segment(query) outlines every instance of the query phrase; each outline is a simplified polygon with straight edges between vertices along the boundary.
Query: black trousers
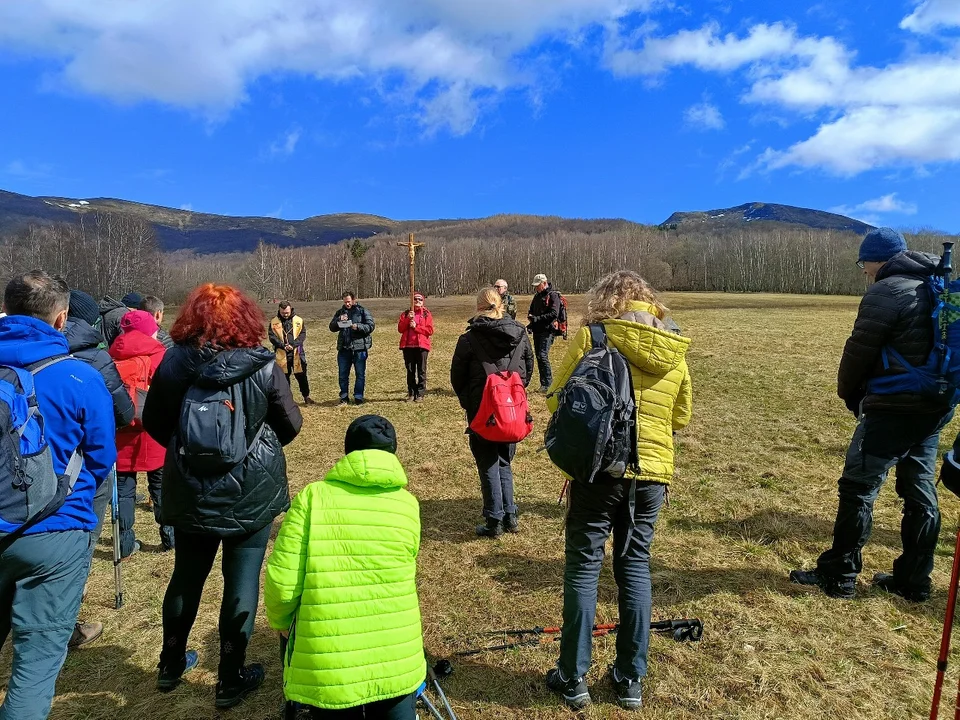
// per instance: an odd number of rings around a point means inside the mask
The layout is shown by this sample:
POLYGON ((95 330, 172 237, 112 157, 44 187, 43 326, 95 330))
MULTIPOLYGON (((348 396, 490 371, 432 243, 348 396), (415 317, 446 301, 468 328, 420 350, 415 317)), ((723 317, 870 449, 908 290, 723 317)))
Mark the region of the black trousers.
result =
POLYGON ((222 565, 224 587, 219 619, 220 653, 219 680, 234 680, 245 663, 247 646, 253 630, 260 595, 260 574, 272 525, 268 525, 251 535, 221 537, 213 535, 190 533, 178 528, 174 570, 163 601, 163 648, 159 660, 163 667, 175 667, 184 660, 189 634, 197 615, 205 582, 212 568, 219 546, 223 544, 222 565))
POLYGON ((428 351, 420 348, 403 348, 402 350, 407 376, 407 383, 408 395, 413 396, 421 396, 425 395, 427 376, 427 363, 428 351))
POLYGON ((339 710, 328 710, 312 707, 290 702, 286 703, 285 720, 416 720, 416 706, 417 696, 415 692, 405 696, 375 702, 351 708, 339 710))
POLYGON ((289 384, 292 374, 296 378, 301 393, 304 398, 309 397, 310 391, 309 383, 307 375, 307 368, 306 361, 301 358, 301 363, 303 371, 300 373, 294 373, 294 358, 292 354, 288 354, 287 359, 287 369, 286 376, 289 384))

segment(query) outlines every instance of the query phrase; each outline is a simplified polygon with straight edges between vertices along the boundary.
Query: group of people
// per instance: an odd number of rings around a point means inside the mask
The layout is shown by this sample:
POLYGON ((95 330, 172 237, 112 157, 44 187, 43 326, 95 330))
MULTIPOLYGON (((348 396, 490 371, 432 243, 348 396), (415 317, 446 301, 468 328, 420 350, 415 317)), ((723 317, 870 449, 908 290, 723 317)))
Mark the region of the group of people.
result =
MULTIPOLYGON (((46 718, 75 623, 105 502, 101 499, 116 467, 119 477, 147 471, 163 545, 174 549, 174 569, 165 595, 157 688, 172 692, 199 661, 188 641, 205 581, 221 546, 224 581, 216 707, 232 707, 264 682, 264 667, 245 658, 260 599, 260 577, 273 521, 286 512, 266 568, 264 598, 267 621, 281 637, 287 717, 412 719, 426 672, 416 577, 420 532, 419 508, 397 454, 397 434, 386 417, 361 415, 346 428, 343 459, 290 500, 283 446, 295 440, 303 421, 290 389, 291 373, 308 401, 302 322, 285 302, 268 329, 274 351, 263 348, 265 319, 257 304, 235 288, 207 283, 189 295, 164 342, 147 298, 106 309, 40 270, 14 278, 6 287, 0 330, 0 386, 32 374, 55 470, 73 485, 53 511, 18 524, 0 484, 0 643, 13 634, 14 664, 0 720, 46 718), (145 396, 129 391, 135 360, 147 382, 145 396), (151 461, 126 463, 123 454, 151 461)), ((572 338, 557 375, 543 385, 549 410, 556 411, 582 362, 598 349, 597 336, 626 360, 635 408, 635 463, 571 484, 565 528, 563 624, 557 665, 546 673, 545 684, 575 710, 592 702, 587 682, 603 548, 612 534, 620 621, 610 679, 621 707, 640 709, 651 623, 650 555, 656 521, 674 474, 674 434, 692 419, 692 387, 686 357, 689 344, 650 285, 634 271, 618 271, 601 278, 588 293, 584 325, 572 338)), ((875 282, 866 293, 841 363, 838 392, 859 420, 842 477, 833 547, 821 556, 815 570, 791 572, 793 582, 818 586, 833 597, 852 598, 871 524, 872 505, 889 468, 897 467, 897 492, 904 498, 903 555, 874 583, 913 602, 928 598, 939 523, 934 479, 938 433, 954 413, 951 403, 897 384, 925 360, 934 341, 930 299, 921 288, 938 258, 907 250, 901 235, 884 229, 866 235, 857 262, 875 282)), ((450 381, 470 424, 467 433, 480 478, 483 522, 475 531, 488 539, 520 530, 511 466, 517 443, 490 440, 475 424, 492 376, 517 377, 522 390, 531 380, 557 302, 547 278, 538 275, 527 328, 516 321, 505 282, 481 290, 467 328, 456 343, 450 381)), ((373 317, 347 292, 329 327, 338 334, 341 400, 349 400, 349 370, 357 372, 352 399, 361 403, 373 317)), ((423 397, 433 321, 418 294, 414 308, 398 318, 411 401, 423 397)), ((121 522, 125 553, 137 551, 131 523, 121 522)), ((960 485, 960 462, 948 459, 942 474, 960 485)), ((123 504, 131 498, 130 480, 124 480, 123 504)))

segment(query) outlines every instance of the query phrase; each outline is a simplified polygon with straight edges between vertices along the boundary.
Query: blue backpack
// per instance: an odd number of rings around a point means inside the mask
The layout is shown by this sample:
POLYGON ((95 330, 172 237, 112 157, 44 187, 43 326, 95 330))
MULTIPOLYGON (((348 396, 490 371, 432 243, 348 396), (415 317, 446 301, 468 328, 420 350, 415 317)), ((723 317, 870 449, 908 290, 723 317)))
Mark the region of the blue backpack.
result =
POLYGON ((925 285, 931 297, 933 310, 931 315, 934 337, 934 342, 926 362, 918 367, 912 365, 891 346, 886 346, 880 351, 884 370, 891 368, 891 358, 905 371, 896 375, 878 377, 870 379, 867 384, 868 393, 889 394, 907 393, 948 398, 951 407, 960 401, 960 279, 951 281, 946 286, 944 276, 934 275, 927 278, 925 285))
POLYGON ((54 470, 51 450, 45 435, 44 421, 36 398, 34 376, 42 370, 66 359, 68 354, 47 359, 23 368, 0 364, 0 519, 9 524, 18 526, 16 530, 0 538, 0 551, 5 549, 31 527, 54 514, 62 505, 74 487, 82 467, 82 456, 78 450, 74 452, 63 475, 58 475, 54 470))

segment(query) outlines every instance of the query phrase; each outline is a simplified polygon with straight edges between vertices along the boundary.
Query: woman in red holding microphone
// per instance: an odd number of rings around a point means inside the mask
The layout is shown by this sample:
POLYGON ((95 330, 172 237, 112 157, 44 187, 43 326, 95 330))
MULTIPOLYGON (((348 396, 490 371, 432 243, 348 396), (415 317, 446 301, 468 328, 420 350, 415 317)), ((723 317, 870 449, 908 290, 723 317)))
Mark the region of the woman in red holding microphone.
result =
POLYGON ((398 324, 398 330, 401 335, 400 346, 403 356, 407 374, 407 385, 408 395, 406 402, 422 402, 425 396, 427 372, 427 357, 431 347, 431 340, 434 330, 432 314, 424 305, 425 299, 423 293, 414 293, 414 309, 401 313, 398 324))

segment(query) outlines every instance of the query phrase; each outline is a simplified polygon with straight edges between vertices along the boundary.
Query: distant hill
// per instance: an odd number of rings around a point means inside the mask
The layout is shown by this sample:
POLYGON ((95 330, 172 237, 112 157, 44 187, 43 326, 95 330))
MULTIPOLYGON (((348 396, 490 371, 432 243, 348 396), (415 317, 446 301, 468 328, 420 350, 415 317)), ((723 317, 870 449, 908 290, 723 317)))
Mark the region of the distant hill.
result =
POLYGON ((838 214, 817 210, 778 204, 754 202, 731 208, 706 211, 674 212, 660 227, 666 229, 683 229, 688 230, 698 226, 707 228, 726 229, 750 223, 763 223, 772 222, 799 225, 822 230, 848 231, 863 234, 870 230, 873 226, 838 214))
POLYGON ((236 217, 194 212, 107 198, 94 198, 81 200, 52 197, 30 197, 0 190, 0 235, 14 232, 31 223, 77 222, 82 215, 97 211, 115 213, 143 219, 153 225, 162 248, 168 251, 188 249, 206 253, 248 251, 254 249, 261 238, 268 243, 287 247, 323 245, 354 237, 368 237, 394 229, 398 223, 387 218, 371 215, 349 213, 324 215, 293 221, 262 217, 236 217))

